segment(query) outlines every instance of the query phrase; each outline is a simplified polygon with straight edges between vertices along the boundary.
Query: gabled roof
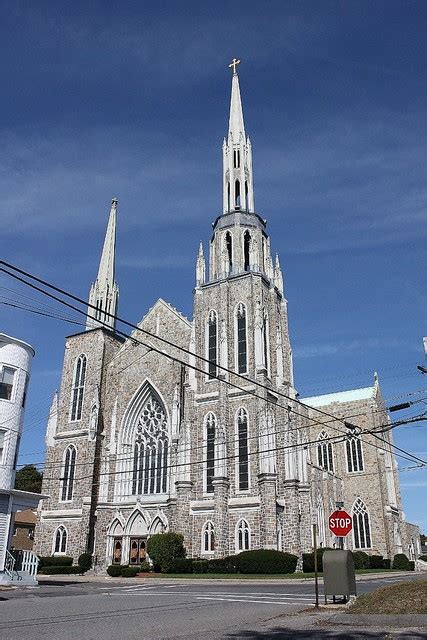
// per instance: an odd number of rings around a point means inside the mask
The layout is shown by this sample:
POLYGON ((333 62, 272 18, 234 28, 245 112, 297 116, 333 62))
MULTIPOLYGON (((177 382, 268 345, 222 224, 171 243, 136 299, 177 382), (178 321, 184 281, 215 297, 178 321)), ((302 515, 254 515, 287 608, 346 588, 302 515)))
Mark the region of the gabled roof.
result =
POLYGON ((179 320, 185 323, 191 328, 192 324, 191 321, 182 314, 174 307, 172 305, 161 298, 159 298, 155 303, 142 318, 138 323, 138 326, 141 326, 144 322, 154 310, 160 306, 164 307, 175 315, 176 315, 179 320))
POLYGON ((344 391, 322 395, 305 398, 300 398, 301 402, 312 407, 317 407, 327 405, 334 403, 345 403, 355 401, 372 399, 376 396, 377 388, 374 384, 374 386, 344 391))

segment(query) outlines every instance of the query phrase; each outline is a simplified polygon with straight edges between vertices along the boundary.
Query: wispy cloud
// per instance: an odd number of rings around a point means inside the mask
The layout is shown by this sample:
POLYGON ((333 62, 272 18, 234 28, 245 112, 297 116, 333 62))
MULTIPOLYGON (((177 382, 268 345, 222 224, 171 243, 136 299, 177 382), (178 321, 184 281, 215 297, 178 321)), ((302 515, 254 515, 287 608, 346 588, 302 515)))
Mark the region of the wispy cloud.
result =
POLYGON ((391 349, 402 345, 402 341, 391 339, 376 338, 371 338, 350 340, 347 342, 335 342, 298 346, 294 350, 294 358, 315 358, 338 354, 343 354, 355 352, 365 352, 374 349, 390 347, 391 349))

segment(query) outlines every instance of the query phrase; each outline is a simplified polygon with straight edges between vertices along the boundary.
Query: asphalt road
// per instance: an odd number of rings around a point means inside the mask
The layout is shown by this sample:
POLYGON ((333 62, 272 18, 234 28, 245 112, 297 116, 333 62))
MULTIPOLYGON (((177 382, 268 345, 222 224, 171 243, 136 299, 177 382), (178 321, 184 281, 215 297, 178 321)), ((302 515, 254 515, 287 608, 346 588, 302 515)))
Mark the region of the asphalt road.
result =
MULTIPOLYGON (((313 582, 291 582, 276 583, 262 581, 236 582, 230 580, 209 582, 189 581, 157 583, 155 578, 139 582, 130 580, 124 584, 105 580, 91 583, 48 582, 36 588, 0 592, 0 640, 19 640, 23 638, 57 640, 77 639, 82 640, 184 639, 279 638, 383 638, 384 635, 362 634, 320 629, 319 624, 331 613, 313 614, 314 588, 313 582)), ((395 577, 358 582, 358 593, 370 591, 380 586, 409 578, 395 577)), ((411 638, 426 637, 412 634, 411 638)))

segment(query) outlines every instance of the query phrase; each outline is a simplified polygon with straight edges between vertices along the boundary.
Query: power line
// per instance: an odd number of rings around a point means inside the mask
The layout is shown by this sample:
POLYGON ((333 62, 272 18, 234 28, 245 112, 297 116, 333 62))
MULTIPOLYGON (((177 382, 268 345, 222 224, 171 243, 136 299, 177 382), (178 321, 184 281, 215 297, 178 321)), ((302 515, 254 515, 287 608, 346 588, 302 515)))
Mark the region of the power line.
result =
MULTIPOLYGON (((318 408, 306 404, 281 392, 271 388, 255 380, 248 378, 216 363, 216 368, 253 384, 263 389, 297 404, 309 410, 313 410, 331 419, 335 422, 342 422, 347 429, 349 424, 343 419, 318 408)), ((209 360, 160 336, 156 335, 113 314, 105 312, 105 315, 118 321, 170 346, 183 352, 209 365, 209 360)), ((0 261, 5 266, 22 274, 29 278, 86 306, 95 310, 95 306, 87 303, 80 298, 56 286, 4 261, 0 261)), ((3 272, 26 285, 55 300, 90 319, 97 319, 64 300, 45 290, 2 268, 3 272)), ((145 343, 117 329, 116 333, 134 341, 176 362, 205 374, 204 370, 183 361, 159 349, 145 343)), ((228 380, 224 380, 216 374, 215 378, 246 393, 253 395, 268 403, 268 398, 242 388, 228 380)), ((307 420, 324 425, 310 416, 298 413, 288 405, 286 407, 270 400, 272 404, 286 409, 307 420)), ((409 452, 398 448, 393 443, 382 440, 386 443, 418 461, 424 462, 409 452)), ((334 430, 340 431, 337 427, 330 425, 334 430)), ((353 429, 355 425, 350 425, 353 429)))

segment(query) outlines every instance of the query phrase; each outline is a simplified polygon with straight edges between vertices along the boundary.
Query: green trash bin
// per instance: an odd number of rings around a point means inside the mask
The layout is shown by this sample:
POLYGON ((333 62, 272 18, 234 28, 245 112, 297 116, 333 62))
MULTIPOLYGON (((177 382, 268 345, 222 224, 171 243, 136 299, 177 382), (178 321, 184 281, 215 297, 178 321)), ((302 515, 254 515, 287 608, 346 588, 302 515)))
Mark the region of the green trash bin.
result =
POLYGON ((323 555, 323 574, 325 603, 327 600, 328 596, 333 596, 334 602, 336 597, 339 596, 349 599, 350 595, 356 595, 356 585, 354 563, 353 556, 351 552, 347 550, 326 550, 323 555))

